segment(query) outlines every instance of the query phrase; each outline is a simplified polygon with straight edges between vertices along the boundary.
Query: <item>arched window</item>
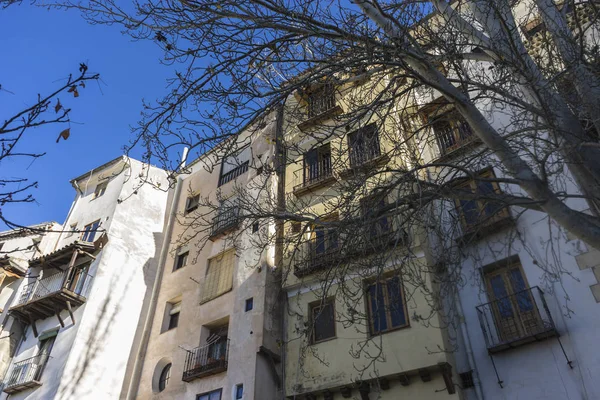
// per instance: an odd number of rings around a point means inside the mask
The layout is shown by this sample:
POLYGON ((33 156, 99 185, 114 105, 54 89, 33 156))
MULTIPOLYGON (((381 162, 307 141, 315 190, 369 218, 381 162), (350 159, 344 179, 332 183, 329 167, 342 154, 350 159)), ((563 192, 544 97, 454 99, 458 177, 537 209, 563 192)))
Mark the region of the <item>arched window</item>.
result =
POLYGON ((159 379, 158 386, 159 392, 160 392, 164 391, 167 385, 170 378, 172 364, 170 363, 165 366, 161 372, 159 379))

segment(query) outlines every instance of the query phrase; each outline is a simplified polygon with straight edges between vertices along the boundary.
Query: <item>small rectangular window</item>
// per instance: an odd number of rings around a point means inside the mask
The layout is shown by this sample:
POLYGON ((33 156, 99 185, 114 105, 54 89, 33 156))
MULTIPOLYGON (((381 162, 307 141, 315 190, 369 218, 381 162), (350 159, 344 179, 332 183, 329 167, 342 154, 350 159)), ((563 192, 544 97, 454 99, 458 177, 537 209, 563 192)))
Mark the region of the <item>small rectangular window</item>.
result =
POLYGON ((106 187, 107 189, 108 182, 102 182, 97 185, 95 189, 93 199, 100 197, 106 192, 106 187))
POLYGON ((246 299, 245 304, 245 312, 251 311, 253 308, 253 298, 248 298, 250 299, 246 299))
POLYGON ((459 373, 459 376, 461 381, 461 385, 463 389, 471 388, 475 386, 474 384, 473 375, 473 371, 471 370, 472 371, 462 372, 464 373, 459 373))
POLYGON ((201 297, 200 304, 203 304, 232 290, 233 282, 233 273, 235 258, 235 249, 230 249, 208 260, 208 263, 204 280, 201 290, 201 297))
POLYGON ((99 227, 100 227, 100 220, 98 220, 85 226, 81 236, 81 240, 87 242, 93 242, 94 240, 99 227))
POLYGON ((198 208, 199 204, 199 199, 200 199, 199 195, 195 195, 187 198, 186 202, 185 213, 190 213, 194 211, 198 208))
POLYGON ((311 316, 312 333, 311 334, 311 343, 317 343, 332 338, 336 337, 335 328, 335 320, 334 299, 329 299, 324 302, 313 303, 310 308, 311 316))
POLYGON ((166 319, 167 317, 167 322, 166 326, 164 330, 170 330, 176 328, 178 324, 181 308, 181 300, 176 302, 171 302, 167 303, 167 312, 166 319))
POLYGON ((187 265, 188 255, 189 257, 189 251, 185 251, 180 253, 176 255, 173 271, 179 270, 180 269, 187 265))
POLYGON ((243 384, 239 384, 237 385, 236 386, 235 399, 238 400, 242 399, 243 397, 243 384))
POLYGON ((222 398, 222 389, 218 389, 210 392, 205 393, 197 395, 196 400, 221 400, 222 398))
POLYGON ((252 225, 252 233, 257 233, 259 230, 259 224, 260 223, 256 222, 252 225))

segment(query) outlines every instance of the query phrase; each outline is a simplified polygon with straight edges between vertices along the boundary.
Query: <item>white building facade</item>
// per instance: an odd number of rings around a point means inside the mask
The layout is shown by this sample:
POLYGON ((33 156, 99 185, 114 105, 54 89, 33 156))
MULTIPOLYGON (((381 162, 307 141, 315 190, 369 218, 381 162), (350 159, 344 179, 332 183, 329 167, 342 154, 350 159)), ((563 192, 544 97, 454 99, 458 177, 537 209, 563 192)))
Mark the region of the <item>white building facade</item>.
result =
POLYGON ((125 157, 120 157, 72 180, 76 196, 63 227, 63 232, 56 235, 51 246, 29 262, 29 270, 7 312, 27 326, 10 367, 4 377, 2 398, 21 399, 118 399, 127 374, 131 367, 129 360, 130 351, 136 339, 136 332, 141 313, 154 278, 156 254, 159 250, 167 195, 166 190, 156 190, 157 186, 166 189, 166 173, 162 170, 125 157))

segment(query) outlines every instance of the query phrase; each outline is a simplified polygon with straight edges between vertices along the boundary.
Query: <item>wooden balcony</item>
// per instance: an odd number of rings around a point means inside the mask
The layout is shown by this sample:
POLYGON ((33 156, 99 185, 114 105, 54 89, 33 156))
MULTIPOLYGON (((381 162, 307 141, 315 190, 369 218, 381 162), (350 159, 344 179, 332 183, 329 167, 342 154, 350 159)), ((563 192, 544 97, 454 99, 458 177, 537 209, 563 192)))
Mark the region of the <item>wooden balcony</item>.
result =
POLYGON ((86 301, 86 297, 92 282, 92 277, 79 268, 74 268, 66 271, 61 271, 34 281, 24 286, 17 300, 17 304, 9 309, 9 313, 13 316, 27 323, 31 323, 36 320, 47 318, 54 315, 59 315, 60 311, 65 310, 70 310, 74 307, 80 306, 86 301))

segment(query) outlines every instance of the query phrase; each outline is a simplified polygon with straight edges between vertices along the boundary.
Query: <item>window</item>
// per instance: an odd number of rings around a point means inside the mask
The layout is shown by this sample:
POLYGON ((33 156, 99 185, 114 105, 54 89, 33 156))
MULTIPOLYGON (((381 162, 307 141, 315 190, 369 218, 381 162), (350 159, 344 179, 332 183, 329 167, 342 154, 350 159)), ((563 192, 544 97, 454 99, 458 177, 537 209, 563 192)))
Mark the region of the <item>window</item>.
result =
POLYGON ((95 199, 102 196, 106 191, 106 190, 108 183, 109 182, 102 182, 97 185, 95 189, 93 199, 95 199))
POLYGON ((364 231, 368 236, 369 239, 380 237, 391 230, 389 218, 385 215, 377 217, 378 214, 384 210, 387 205, 386 197, 376 196, 378 197, 370 196, 362 199, 360 202, 363 218, 365 222, 365 227, 364 231))
POLYGON ((257 233, 259 230, 260 225, 258 224, 260 223, 256 222, 252 225, 252 233, 257 233))
POLYGON ((251 311, 253 308, 253 298, 248 298, 250 299, 246 299, 245 304, 245 312, 251 311))
POLYGON ((183 251, 179 250, 181 251, 176 255, 175 260, 173 271, 179 270, 180 269, 187 265, 188 255, 189 257, 189 251, 183 251))
POLYGON ((461 382, 461 387, 464 389, 470 388, 474 387, 473 371, 471 370, 472 371, 462 372, 464 373, 459 373, 459 377, 461 382))
POLYGON ((402 283, 398 276, 393 276, 375 282, 368 285, 366 292, 370 329, 372 335, 378 334, 408 326, 407 314, 405 304, 402 283))
POLYGON ((85 226, 81 236, 81 240, 87 242, 93 242, 98 229, 100 225, 100 220, 98 220, 94 222, 85 226))
POLYGON ((301 222, 300 222, 295 221, 291 222, 291 232, 295 234, 301 233, 302 229, 302 225, 301 222))
POLYGON ((484 198, 501 192, 496 182, 488 181, 495 178, 492 169, 479 173, 478 179, 474 180, 463 180, 456 188, 466 190, 480 195, 480 199, 464 200, 455 200, 456 208, 459 213, 464 230, 468 232, 476 228, 499 220, 508 217, 508 209, 497 201, 484 198))
POLYGON ((430 110, 425 111, 426 115, 425 120, 432 128, 436 138, 440 152, 443 155, 451 152, 461 147, 474 137, 471 128, 458 112, 453 107, 435 102, 426 107, 430 110))
POLYGON ((305 186, 316 183, 332 176, 332 168, 330 144, 326 144, 318 148, 310 150, 304 155, 303 180, 305 186))
POLYGON ((200 197, 198 193, 197 195, 191 196, 187 198, 186 203, 185 212, 186 214, 190 213, 194 211, 198 208, 199 204, 199 201, 200 197))
POLYGON ((238 400, 243 399, 243 384, 237 384, 235 390, 235 400, 238 400))
POLYGON ((160 392, 164 391, 169 381, 171 373, 171 369, 172 365, 173 364, 169 363, 162 370, 159 378, 158 387, 159 392, 160 392))
POLYGON ((202 394, 198 394, 196 398, 196 400, 221 400, 222 398, 222 389, 218 389, 213 391, 202 394))
POLYGON ((356 167, 362 165, 371 160, 375 159, 381 155, 379 137, 375 123, 351 133, 348 136, 348 141, 350 161, 350 167, 356 167))
POLYGON ((176 328, 178 324, 181 308, 181 301, 172 301, 167 303, 166 308, 165 322, 163 328, 163 332, 176 328))
MULTIPOLYGON (((336 228, 321 225, 314 225, 311 236, 310 249, 311 256, 321 256, 325 254, 337 252, 338 246, 338 233, 336 228)), ((323 218, 323 222, 334 222, 338 220, 337 214, 333 214, 323 218)))
POLYGON ((202 288, 200 304, 205 303, 231 290, 233 283, 233 272, 235 257, 235 250, 231 249, 222 253, 219 255, 208 260, 208 264, 202 288))
POLYGON ((314 88, 307 93, 307 104, 308 118, 315 118, 334 108, 335 106, 335 88, 333 84, 325 84, 314 88))
POLYGON ((329 299, 322 303, 321 302, 313 303, 310 307, 310 314, 311 334, 310 341, 313 343, 318 343, 336 337, 335 324, 334 299, 329 299))
POLYGON ((58 332, 57 329, 40 334, 39 349, 36 358, 35 364, 37 364, 37 369, 33 378, 35 380, 40 380, 40 379, 50 357, 51 352, 58 332))
POLYGON ((545 328, 535 300, 525 277, 519 259, 515 259, 497 266, 488 267, 484 275, 488 296, 491 302, 494 324, 502 342, 511 342, 543 331, 545 328))
POLYGON ((222 162, 220 175, 218 183, 219 187, 235 179, 248 171, 251 155, 251 149, 249 145, 247 145, 233 154, 225 157, 222 162))

